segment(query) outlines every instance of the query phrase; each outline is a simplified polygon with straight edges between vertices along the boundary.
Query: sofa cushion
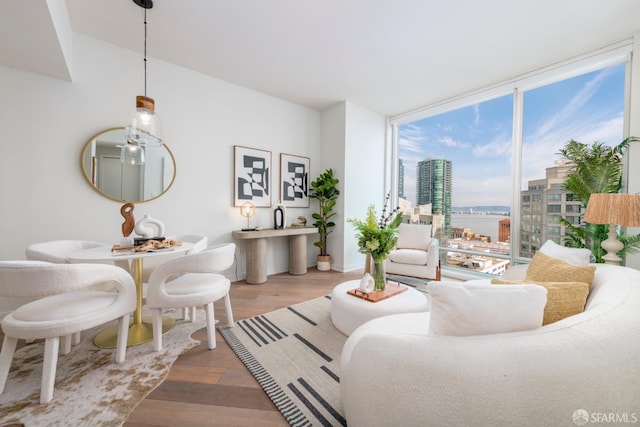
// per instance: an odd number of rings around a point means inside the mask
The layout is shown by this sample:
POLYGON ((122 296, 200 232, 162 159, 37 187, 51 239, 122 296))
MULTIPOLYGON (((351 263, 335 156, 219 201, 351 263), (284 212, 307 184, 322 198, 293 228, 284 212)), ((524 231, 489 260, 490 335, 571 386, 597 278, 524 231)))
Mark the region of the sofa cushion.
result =
POLYGON ((405 264, 418 265, 427 265, 428 257, 428 252, 422 250, 412 249, 396 249, 389 254, 388 259, 393 262, 405 264))
POLYGON ((539 251, 547 255, 575 265, 588 265, 591 257, 591 251, 584 248, 571 248, 562 246, 551 240, 547 240, 542 246, 539 251))
POLYGON ((430 282, 428 286, 429 295, 431 302, 429 333, 433 335, 447 335, 458 336, 481 335, 520 331, 539 328, 542 324, 547 291, 544 287, 536 285, 495 286, 491 284, 465 283, 430 282))
POLYGON ((547 288, 547 302, 544 309, 543 325, 549 324, 563 319, 570 316, 583 312, 589 292, 589 284, 582 282, 542 282, 538 281, 534 283, 524 280, 514 281, 498 279, 492 279, 492 283, 502 285, 536 284, 547 288))
POLYGON ((431 225, 417 224, 411 224, 401 223, 398 228, 398 238, 396 248, 415 249, 427 251, 431 243, 431 225))
POLYGON ((582 266, 571 264, 550 256, 538 251, 533 257, 525 276, 525 280, 529 282, 583 282, 590 285, 592 283, 595 273, 596 266, 582 266))

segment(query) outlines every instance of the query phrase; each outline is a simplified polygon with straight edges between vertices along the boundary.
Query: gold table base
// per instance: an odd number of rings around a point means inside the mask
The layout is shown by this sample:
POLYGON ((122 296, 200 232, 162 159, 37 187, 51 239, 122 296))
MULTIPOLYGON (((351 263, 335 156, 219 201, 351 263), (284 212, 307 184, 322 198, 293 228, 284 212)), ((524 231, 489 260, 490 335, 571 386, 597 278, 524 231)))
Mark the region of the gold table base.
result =
MULTIPOLYGON (((134 346, 153 341, 153 334, 151 317, 144 317, 141 323, 132 323, 129 328, 127 343, 127 347, 134 346)), ((94 344, 98 347, 108 349, 113 349, 117 347, 117 324, 108 327, 99 333, 94 339, 94 344)), ((162 320, 162 333, 164 334, 175 326, 175 319, 163 315, 162 320)))

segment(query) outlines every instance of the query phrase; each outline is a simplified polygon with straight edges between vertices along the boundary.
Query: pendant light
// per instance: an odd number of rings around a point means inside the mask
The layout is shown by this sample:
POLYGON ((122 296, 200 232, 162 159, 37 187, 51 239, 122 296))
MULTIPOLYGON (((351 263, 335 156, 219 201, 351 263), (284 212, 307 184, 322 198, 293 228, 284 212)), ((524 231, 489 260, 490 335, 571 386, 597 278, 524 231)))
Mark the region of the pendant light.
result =
POLYGON ((133 0, 134 3, 144 9, 144 95, 138 95, 136 98, 136 109, 131 116, 126 131, 126 136, 127 144, 122 147, 121 154, 121 163, 126 164, 139 165, 144 164, 144 148, 154 146, 156 147, 162 145, 160 122, 158 115, 155 112, 155 103, 153 98, 147 96, 147 22, 146 11, 154 6, 152 0, 133 0))

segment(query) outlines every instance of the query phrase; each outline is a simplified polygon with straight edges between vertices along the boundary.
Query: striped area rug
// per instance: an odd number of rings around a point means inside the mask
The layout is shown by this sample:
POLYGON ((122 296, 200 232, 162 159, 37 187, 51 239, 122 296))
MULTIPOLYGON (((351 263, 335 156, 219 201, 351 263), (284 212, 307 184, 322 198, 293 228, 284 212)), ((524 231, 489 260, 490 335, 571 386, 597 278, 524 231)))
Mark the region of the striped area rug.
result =
POLYGON ((262 315, 235 322, 235 328, 219 327, 220 332, 233 350, 247 367, 291 426, 346 426, 341 403, 339 382, 340 370, 340 354, 347 337, 340 333, 333 325, 330 318, 330 296, 324 296, 262 315))

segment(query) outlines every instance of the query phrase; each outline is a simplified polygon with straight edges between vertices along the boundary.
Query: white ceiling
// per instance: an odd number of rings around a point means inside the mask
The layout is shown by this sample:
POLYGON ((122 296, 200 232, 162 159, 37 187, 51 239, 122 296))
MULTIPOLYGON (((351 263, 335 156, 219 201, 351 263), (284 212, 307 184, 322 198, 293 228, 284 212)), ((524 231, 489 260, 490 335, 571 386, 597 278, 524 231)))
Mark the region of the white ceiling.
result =
MULTIPOLYGON (((148 11, 148 56, 169 62, 286 100, 320 110, 344 100, 386 115, 395 115, 486 86, 629 39, 640 30, 640 0, 233 0, 155 0, 153 8, 148 11)), ((33 20, 54 3, 64 7, 64 0, 4 0, 0 5, 0 63, 60 77, 63 52, 51 59, 51 41, 56 39, 55 25, 41 23, 33 20)), ((71 30, 143 53, 143 11, 131 0, 65 0, 71 30)))

